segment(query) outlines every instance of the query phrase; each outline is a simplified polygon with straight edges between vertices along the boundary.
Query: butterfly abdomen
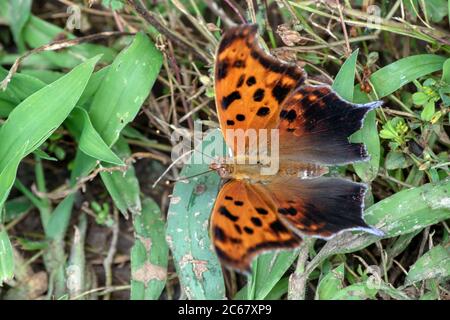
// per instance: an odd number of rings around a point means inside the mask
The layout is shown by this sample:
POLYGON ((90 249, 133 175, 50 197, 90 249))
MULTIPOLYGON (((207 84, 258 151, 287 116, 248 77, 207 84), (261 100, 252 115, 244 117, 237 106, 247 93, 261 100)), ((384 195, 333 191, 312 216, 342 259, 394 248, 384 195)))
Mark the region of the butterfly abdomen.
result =
POLYGON ((246 180, 253 183, 264 182, 269 182, 275 178, 284 177, 297 177, 306 179, 309 178, 320 177, 328 172, 328 168, 315 164, 287 162, 282 162, 276 165, 272 163, 264 164, 260 162, 252 163, 233 162, 235 163, 228 165, 228 171, 229 177, 238 180, 246 180), (273 168, 277 168, 277 170, 271 171, 268 169, 273 168))

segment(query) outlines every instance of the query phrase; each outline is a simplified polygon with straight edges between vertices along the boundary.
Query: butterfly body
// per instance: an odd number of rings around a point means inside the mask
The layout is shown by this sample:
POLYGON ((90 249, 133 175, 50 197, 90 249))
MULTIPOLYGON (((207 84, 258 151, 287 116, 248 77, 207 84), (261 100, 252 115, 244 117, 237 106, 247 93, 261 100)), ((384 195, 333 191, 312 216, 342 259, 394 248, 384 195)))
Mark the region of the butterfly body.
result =
POLYGON ((213 210, 210 225, 214 248, 223 265, 248 273, 253 258, 263 251, 296 248, 301 242, 301 237, 308 236, 327 239, 345 230, 361 230, 377 235, 383 235, 380 231, 367 225, 363 218, 364 198, 367 188, 364 184, 352 182, 346 179, 324 177, 330 165, 341 165, 369 159, 363 143, 351 143, 348 137, 362 127, 364 116, 371 110, 381 105, 381 101, 360 105, 343 100, 329 86, 313 86, 305 84, 306 74, 300 67, 280 61, 266 53, 259 45, 256 36, 258 28, 254 25, 241 25, 225 32, 216 52, 215 81, 216 105, 222 133, 234 155, 228 159, 222 159, 209 165, 226 181, 218 194, 213 210), (253 147, 266 135, 266 147, 255 152, 253 147), (270 156, 266 155, 265 150, 270 150, 270 156), (252 140, 252 134, 258 138, 252 140))
POLYGON ((227 159, 211 164, 210 168, 215 170, 222 178, 227 179, 242 180, 251 183, 269 183, 274 179, 278 179, 281 177, 288 177, 304 179, 319 177, 327 173, 328 173, 328 168, 320 165, 311 163, 289 162, 282 162, 278 165, 278 169, 276 175, 272 174, 262 174, 263 169, 270 169, 270 162, 275 160, 270 158, 260 160, 260 157, 244 156, 235 158, 227 159))

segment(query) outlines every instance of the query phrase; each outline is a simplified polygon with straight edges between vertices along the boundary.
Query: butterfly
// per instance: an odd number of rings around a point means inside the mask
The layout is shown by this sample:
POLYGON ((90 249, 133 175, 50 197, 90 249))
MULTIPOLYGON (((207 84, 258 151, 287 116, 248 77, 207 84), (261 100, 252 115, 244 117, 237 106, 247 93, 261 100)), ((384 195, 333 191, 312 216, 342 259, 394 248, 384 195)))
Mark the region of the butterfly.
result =
MULTIPOLYGON (((260 253, 271 250, 298 248, 303 236, 308 236, 327 239, 345 230, 365 231, 381 237, 382 232, 366 224, 362 217, 366 185, 339 178, 323 177, 328 171, 327 166, 341 165, 367 160, 369 156, 364 145, 360 143, 350 143, 348 137, 361 128, 367 112, 381 105, 381 101, 364 104, 352 104, 341 98, 328 86, 305 85, 306 72, 294 64, 285 63, 266 53, 257 42, 257 25, 241 25, 225 31, 218 46, 215 67, 215 101, 221 129, 227 144, 234 153, 231 157, 214 162, 209 166, 226 180, 215 201, 210 222, 210 231, 214 248, 222 264, 243 273, 249 272, 252 259, 260 253), (237 153, 236 136, 229 134, 239 129, 245 131, 250 129, 258 131, 275 129, 278 133, 278 156, 279 168, 277 174, 261 175, 260 170, 265 164, 260 161, 249 163, 253 155, 237 153)), ((246 153, 249 149, 250 140, 246 138, 246 153)))

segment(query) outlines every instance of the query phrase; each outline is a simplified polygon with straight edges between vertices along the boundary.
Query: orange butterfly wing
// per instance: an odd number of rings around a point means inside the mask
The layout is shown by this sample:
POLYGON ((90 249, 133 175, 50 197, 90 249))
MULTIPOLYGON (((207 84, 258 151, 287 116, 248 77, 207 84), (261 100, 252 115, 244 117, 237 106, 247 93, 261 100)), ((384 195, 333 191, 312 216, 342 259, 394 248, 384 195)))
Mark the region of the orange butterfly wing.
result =
POLYGON ((214 247, 219 258, 223 264, 243 272, 249 272, 250 264, 254 256, 263 251, 297 247, 301 241, 278 217, 276 206, 271 196, 263 186, 258 184, 251 185, 242 181, 233 180, 225 184, 218 195, 211 217, 211 233, 214 247))
POLYGON ((259 45, 256 38, 257 30, 257 25, 241 25, 225 32, 219 45, 216 56, 215 73, 215 82, 216 104, 221 128, 228 145, 234 147, 234 142, 227 139, 226 129, 263 129, 275 128, 278 124, 281 105, 290 92, 304 82, 306 76, 303 70, 295 65, 284 63, 265 53, 259 45))

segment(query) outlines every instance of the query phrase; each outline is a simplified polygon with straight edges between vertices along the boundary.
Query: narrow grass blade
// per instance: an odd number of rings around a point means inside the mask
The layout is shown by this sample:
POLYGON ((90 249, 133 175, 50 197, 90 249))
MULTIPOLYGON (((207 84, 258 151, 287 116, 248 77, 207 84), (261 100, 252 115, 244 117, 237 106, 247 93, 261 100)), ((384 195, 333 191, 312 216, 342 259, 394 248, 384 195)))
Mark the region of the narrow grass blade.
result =
POLYGON ((162 218, 162 214, 156 202, 149 198, 143 199, 143 206, 141 214, 134 216, 134 224, 136 235, 135 243, 131 251, 131 267, 132 271, 131 290, 131 300, 155 300, 159 298, 165 286, 167 276, 168 254, 168 248, 165 237, 165 223, 162 218))
POLYGON ((415 262, 408 272, 405 282, 406 285, 410 285, 416 282, 436 278, 443 280, 447 279, 450 275, 450 248, 442 245, 438 245, 427 252, 415 262))
MULTIPOLYGON (((178 275, 184 292, 189 299, 222 299, 226 296, 221 266, 215 254, 211 249, 211 244, 209 236, 209 218, 219 189, 220 179, 216 173, 208 173, 176 183, 169 208, 167 226, 167 240, 171 249, 178 275)), ((220 131, 216 130, 207 136, 200 147, 192 154, 192 159, 202 159, 203 152, 207 157, 222 156, 226 155, 226 149, 218 150, 219 154, 211 154, 219 144, 224 148, 223 138, 220 131)), ((208 171, 208 165, 205 160, 203 164, 186 164, 181 172, 182 177, 193 176, 208 171)))

